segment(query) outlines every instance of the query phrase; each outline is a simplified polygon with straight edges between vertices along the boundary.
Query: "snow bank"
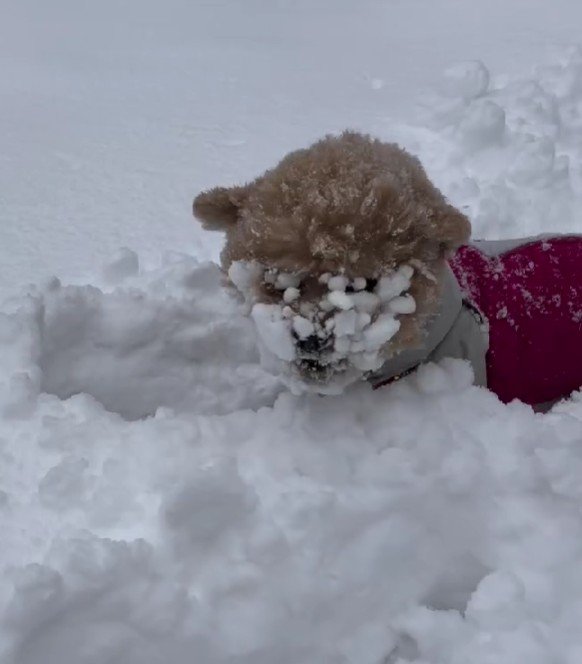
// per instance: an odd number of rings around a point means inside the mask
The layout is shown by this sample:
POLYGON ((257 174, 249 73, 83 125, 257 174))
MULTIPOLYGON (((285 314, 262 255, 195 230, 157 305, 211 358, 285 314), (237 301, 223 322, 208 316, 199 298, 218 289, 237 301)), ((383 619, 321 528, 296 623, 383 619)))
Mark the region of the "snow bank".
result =
POLYGON ((460 63, 446 70, 432 94, 424 98, 421 105, 423 127, 412 137, 411 148, 418 153, 432 176, 454 204, 465 209, 470 216, 476 236, 490 239, 509 238, 548 232, 569 232, 579 228, 582 205, 582 143, 580 139, 582 124, 582 47, 574 47, 559 54, 551 64, 536 67, 527 77, 492 77, 483 63, 476 61, 460 63))
POLYGON ((2 458, 2 582, 0 588, 2 661, 14 664, 156 663, 161 661, 218 663, 411 662, 515 662, 516 653, 532 662, 548 662, 557 650, 574 660, 579 647, 577 587, 582 581, 582 520, 580 516, 582 457, 582 398, 541 417, 522 405, 502 406, 489 392, 471 386, 470 367, 456 360, 432 365, 390 389, 373 392, 364 384, 336 397, 291 396, 258 366, 252 327, 221 288, 218 268, 179 256, 160 270, 128 278, 113 290, 52 284, 5 304, 0 326, 2 373, 0 451, 2 458))
MULTIPOLYGON (((0 661, 7 664, 189 664, 314 664, 516 664, 580 663, 582 648, 579 626, 582 619, 582 395, 539 416, 520 403, 503 406, 489 392, 472 386, 469 366, 455 360, 427 366, 389 388, 374 391, 360 384, 337 396, 291 395, 260 367, 254 328, 220 286, 218 268, 174 254, 158 270, 142 270, 135 254, 124 250, 113 258, 93 286, 62 285, 56 280, 1 305, 0 314, 0 661)), ((409 129, 433 177, 460 203, 476 214, 478 229, 498 236, 566 228, 580 209, 580 117, 582 64, 575 53, 538 73, 533 83, 494 83, 480 64, 457 66, 433 107, 430 127, 409 129)))

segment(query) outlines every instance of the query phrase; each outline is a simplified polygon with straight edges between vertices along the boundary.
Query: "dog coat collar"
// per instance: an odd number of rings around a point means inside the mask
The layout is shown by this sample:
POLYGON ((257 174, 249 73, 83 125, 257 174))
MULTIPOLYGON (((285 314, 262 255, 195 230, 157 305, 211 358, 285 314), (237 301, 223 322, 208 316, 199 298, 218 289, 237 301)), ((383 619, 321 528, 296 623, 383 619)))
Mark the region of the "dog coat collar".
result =
POLYGON ((439 307, 427 326, 424 343, 420 348, 404 350, 385 362, 381 369, 368 378, 374 389, 393 383, 415 371, 420 365, 430 361, 437 361, 445 357, 454 357, 468 360, 472 363, 476 384, 486 385, 486 356, 488 345, 488 335, 486 323, 480 313, 473 304, 463 298, 458 282, 450 268, 447 268, 439 307))
POLYGON ((384 387, 398 381, 403 378, 415 372, 421 364, 417 364, 400 373, 385 379, 383 379, 379 382, 373 384, 372 389, 375 390, 381 387, 384 387))

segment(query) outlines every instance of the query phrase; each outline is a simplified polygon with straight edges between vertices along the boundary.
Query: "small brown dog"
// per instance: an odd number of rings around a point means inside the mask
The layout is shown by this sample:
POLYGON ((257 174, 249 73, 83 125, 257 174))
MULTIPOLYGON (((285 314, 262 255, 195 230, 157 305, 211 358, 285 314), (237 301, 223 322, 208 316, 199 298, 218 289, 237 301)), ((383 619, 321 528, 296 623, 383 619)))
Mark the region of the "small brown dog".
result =
POLYGON ((235 286, 244 294, 256 323, 263 358, 294 387, 313 389, 319 392, 337 392, 358 378, 395 377, 416 363, 442 341, 442 334, 430 332, 437 318, 450 327, 451 316, 458 316, 458 300, 447 314, 446 293, 450 279, 446 258, 470 237, 470 221, 449 203, 430 181, 419 161, 401 148, 348 130, 339 136, 329 136, 309 147, 287 155, 277 166, 245 186, 218 187, 199 194, 194 201, 194 213, 206 229, 226 232, 226 243, 221 255, 222 266, 235 286), (390 363, 388 375, 383 367, 390 363))

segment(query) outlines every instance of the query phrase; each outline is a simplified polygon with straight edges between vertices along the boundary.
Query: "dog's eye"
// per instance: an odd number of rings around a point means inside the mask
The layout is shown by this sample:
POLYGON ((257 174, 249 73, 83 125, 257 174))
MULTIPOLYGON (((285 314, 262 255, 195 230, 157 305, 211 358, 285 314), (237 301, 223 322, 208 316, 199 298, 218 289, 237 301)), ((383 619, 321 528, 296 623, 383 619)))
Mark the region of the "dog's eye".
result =
POLYGON ((375 278, 367 278, 366 281, 366 285, 365 290, 368 292, 374 292, 375 289, 379 281, 375 278))

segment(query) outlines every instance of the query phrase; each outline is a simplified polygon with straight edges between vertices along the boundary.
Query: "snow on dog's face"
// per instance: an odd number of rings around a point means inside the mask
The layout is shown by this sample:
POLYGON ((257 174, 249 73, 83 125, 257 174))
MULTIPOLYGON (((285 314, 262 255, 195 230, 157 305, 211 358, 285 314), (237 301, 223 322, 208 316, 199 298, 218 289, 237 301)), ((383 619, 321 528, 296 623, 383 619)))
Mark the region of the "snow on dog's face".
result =
POLYGON ((267 368, 282 376, 294 391, 339 392, 348 384, 380 368, 389 353, 390 343, 401 327, 400 317, 413 315, 417 307, 414 299, 408 292, 414 271, 411 266, 405 265, 390 273, 376 278, 352 277, 324 273, 318 276, 305 273, 288 273, 253 262, 238 261, 231 264, 228 277, 246 300, 257 329, 262 359, 267 368))
POLYGON ((394 144, 388 144, 348 131, 337 137, 329 136, 304 150, 290 153, 274 168, 247 185, 228 188, 218 187, 202 193, 194 201, 194 212, 206 229, 225 231, 227 240, 221 255, 222 266, 251 305, 265 358, 296 378, 323 391, 344 385, 377 368, 392 354, 421 344, 426 321, 436 311, 439 295, 439 279, 448 254, 468 239, 470 226, 465 216, 450 205, 431 183, 418 160, 394 144))

